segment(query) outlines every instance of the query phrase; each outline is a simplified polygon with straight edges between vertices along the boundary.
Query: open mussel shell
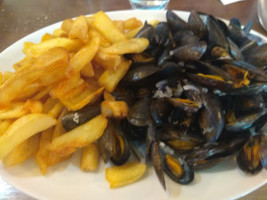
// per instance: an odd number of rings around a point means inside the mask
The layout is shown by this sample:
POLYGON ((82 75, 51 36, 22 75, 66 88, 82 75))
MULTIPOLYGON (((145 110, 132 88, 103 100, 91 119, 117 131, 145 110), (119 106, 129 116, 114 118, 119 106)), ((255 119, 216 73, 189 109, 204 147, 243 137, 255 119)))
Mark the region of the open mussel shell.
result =
POLYGON ((255 122, 263 116, 266 115, 266 110, 261 110, 263 111, 260 111, 248 114, 241 116, 235 120, 226 124, 225 129, 231 132, 237 132, 246 130, 253 126, 255 122))
POLYGON ((69 112, 65 115, 63 116, 62 120, 62 124, 65 130, 69 131, 83 124, 91 119, 95 117, 101 113, 100 105, 99 103, 95 103, 97 104, 88 105, 81 109, 77 111, 69 112))
POLYGON ((222 77, 218 76, 213 76, 206 74, 199 73, 199 74, 190 73, 186 73, 186 76, 193 82, 195 82, 203 86, 212 90, 222 90, 220 91, 231 90, 234 86, 234 85, 232 81, 225 81, 222 77))
POLYGON ((267 169, 267 136, 264 134, 262 134, 261 137, 260 147, 259 150, 259 154, 262 166, 266 169, 267 169))
POLYGON ((214 65, 213 64, 208 62, 202 61, 198 60, 200 61, 196 61, 195 64, 199 71, 200 72, 204 73, 205 74, 209 74, 221 77, 222 78, 224 79, 222 80, 229 81, 233 81, 233 77, 229 75, 226 71, 219 67, 214 65))
POLYGON ((170 148, 167 146, 162 142, 159 144, 160 152, 163 162, 163 168, 165 173, 173 180, 178 183, 183 184, 187 184, 191 183, 194 179, 194 171, 192 167, 181 157, 177 154, 170 148))
POLYGON ((157 126, 165 124, 168 120, 168 118, 171 112, 172 107, 171 106, 166 100, 166 99, 161 98, 159 99, 153 99, 151 102, 150 106, 150 110, 151 116, 157 126))
POLYGON ((103 159, 106 164, 110 159, 115 165, 121 165, 125 163, 129 159, 130 155, 130 146, 128 141, 119 127, 120 126, 116 126, 114 122, 110 120, 109 119, 108 125, 98 142, 99 142, 100 152, 103 159))
POLYGON ((183 127, 178 127, 178 128, 170 126, 167 126, 160 131, 160 139, 170 146, 170 147, 179 152, 186 151, 193 149, 194 147, 199 145, 205 142, 205 139, 198 135, 192 132, 188 131, 183 127))
POLYGON ((260 136, 253 136, 255 137, 251 137, 249 140, 240 151, 237 156, 236 159, 238 165, 240 169, 247 173, 254 174, 259 172, 262 168, 259 151, 260 141, 260 136))
POLYGON ((235 136, 237 137, 230 136, 232 137, 228 137, 224 140, 217 143, 211 143, 201 144, 193 149, 189 152, 184 155, 185 160, 195 169, 204 169, 215 165, 222 161, 227 157, 234 155, 242 148, 246 141, 246 138, 242 136, 235 136))
POLYGON ((198 111, 200 107, 200 104, 199 106, 198 102, 191 101, 190 99, 174 98, 167 98, 170 104, 171 104, 175 107, 178 107, 182 109, 187 112, 192 112, 194 113, 198 111))

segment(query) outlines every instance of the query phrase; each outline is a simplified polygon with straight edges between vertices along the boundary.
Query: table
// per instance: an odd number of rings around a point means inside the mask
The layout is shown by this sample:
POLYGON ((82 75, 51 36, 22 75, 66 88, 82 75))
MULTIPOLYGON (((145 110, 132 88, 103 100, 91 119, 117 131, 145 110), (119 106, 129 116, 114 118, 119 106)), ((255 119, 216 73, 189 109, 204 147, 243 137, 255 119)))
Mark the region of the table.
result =
MULTIPOLYGON (((59 21, 81 15, 93 13, 99 10, 107 11, 131 9, 130 3, 126 0, 46 0, 0 0, 0 25, 1 29, 0 34, 0 53, 2 51, 16 41, 29 34, 39 29, 59 21)), ((260 25, 257 15, 257 0, 247 0, 225 6, 218 0, 171 0, 167 8, 169 9, 190 11, 193 10, 209 13, 218 17, 229 19, 234 16, 240 19, 242 24, 246 24, 250 20, 254 21, 253 29, 266 36, 267 34, 260 25)), ((34 199, 16 189, 0 178, 0 199, 19 200, 32 200, 34 199)), ((240 198, 240 200, 263 200, 267 198, 267 184, 254 192, 244 197, 240 198)))

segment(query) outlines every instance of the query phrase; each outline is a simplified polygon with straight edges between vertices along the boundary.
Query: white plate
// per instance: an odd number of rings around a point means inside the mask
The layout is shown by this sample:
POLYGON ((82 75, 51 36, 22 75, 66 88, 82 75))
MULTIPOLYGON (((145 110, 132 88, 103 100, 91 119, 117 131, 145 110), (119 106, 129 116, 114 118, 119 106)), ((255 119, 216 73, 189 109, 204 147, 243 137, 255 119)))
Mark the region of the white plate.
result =
MULTIPOLYGON (((145 176, 136 183, 117 189, 109 189, 109 185, 105 180, 104 167, 103 163, 96 173, 88 173, 82 172, 79 168, 79 151, 71 159, 49 169, 47 176, 41 176, 39 170, 32 159, 21 165, 10 168, 5 168, 0 164, 0 174, 5 180, 20 190, 38 199, 43 199, 56 200, 63 199, 65 200, 92 199, 96 200, 101 199, 119 200, 123 199, 132 200, 140 199, 149 200, 162 200, 181 199, 191 200, 196 199, 200 200, 215 199, 234 199, 242 196, 258 188, 267 182, 267 174, 264 170, 260 173, 254 176, 247 175, 240 171, 233 160, 228 160, 215 167, 196 173, 194 183, 187 186, 183 186, 175 183, 166 176, 167 191, 163 190, 153 170, 149 169, 145 176)), ((15 43, 0 54, 0 59, 1 71, 12 70, 11 65, 23 58, 21 51, 23 47, 23 42, 28 41, 35 42, 39 42, 44 33, 51 32, 60 26, 60 22, 33 33, 15 43)), ((121 11, 109 12, 108 15, 113 19, 124 19, 132 17, 136 17, 143 20, 153 20, 151 19, 165 20, 165 11, 146 11, 133 10, 129 11, 121 11)), ((176 13, 184 19, 187 19, 189 13, 180 11, 176 13)))

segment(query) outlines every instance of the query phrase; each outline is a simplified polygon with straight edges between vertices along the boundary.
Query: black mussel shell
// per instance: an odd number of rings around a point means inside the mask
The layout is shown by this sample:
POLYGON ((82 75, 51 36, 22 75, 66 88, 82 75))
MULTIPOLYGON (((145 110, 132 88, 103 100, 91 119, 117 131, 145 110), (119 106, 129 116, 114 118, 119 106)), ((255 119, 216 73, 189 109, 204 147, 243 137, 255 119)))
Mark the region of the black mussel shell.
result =
POLYGON ((256 137, 251 137, 249 140, 240 151, 236 158, 237 163, 241 170, 245 171, 243 172, 254 174, 259 172, 262 168, 259 151, 260 141, 260 137, 258 136, 254 136, 256 137))
POLYGON ((206 51, 207 47, 207 45, 205 41, 198 41, 200 42, 191 43, 186 45, 180 46, 175 49, 170 51, 170 55, 174 56, 177 60, 184 61, 194 61, 198 60, 203 56, 206 51))
POLYGON ((167 22, 171 31, 175 33, 176 32, 180 30, 190 29, 190 27, 188 23, 183 20, 177 15, 173 12, 173 11, 169 10, 166 12, 166 16, 167 22))
POLYGON ((83 108, 80 110, 72 112, 67 113, 62 119, 62 124, 65 130, 69 131, 83 124, 91 119, 95 117, 101 113, 100 104, 98 103, 96 104, 88 105, 83 108))

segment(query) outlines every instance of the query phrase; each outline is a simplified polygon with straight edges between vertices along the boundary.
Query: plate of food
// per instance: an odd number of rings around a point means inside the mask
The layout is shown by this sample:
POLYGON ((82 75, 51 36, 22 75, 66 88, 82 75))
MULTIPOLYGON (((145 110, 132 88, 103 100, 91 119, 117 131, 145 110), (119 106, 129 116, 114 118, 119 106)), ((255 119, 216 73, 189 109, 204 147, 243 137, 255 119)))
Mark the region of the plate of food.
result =
POLYGON ((21 191, 37 199, 144 199, 148 200, 195 199, 236 199, 253 191, 267 182, 266 165, 266 138, 264 134, 266 118, 266 85, 267 76, 263 66, 267 66, 265 37, 251 30, 250 24, 243 28, 238 19, 234 18, 229 22, 204 13, 177 11, 156 11, 130 10, 105 13, 101 11, 94 14, 65 20, 32 33, 10 46, 0 54, 0 157, 2 161, 0 168, 0 174, 9 183, 21 191))

